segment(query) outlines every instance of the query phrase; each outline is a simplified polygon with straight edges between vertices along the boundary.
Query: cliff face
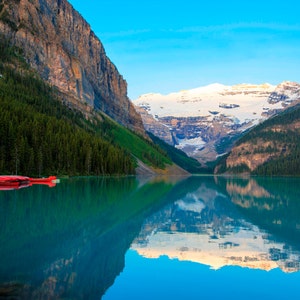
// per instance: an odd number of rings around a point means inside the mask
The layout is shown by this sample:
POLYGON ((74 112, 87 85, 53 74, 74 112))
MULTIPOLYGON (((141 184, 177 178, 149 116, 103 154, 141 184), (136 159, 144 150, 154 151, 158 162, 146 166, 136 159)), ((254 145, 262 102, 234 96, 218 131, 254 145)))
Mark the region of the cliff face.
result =
POLYGON ((23 49, 25 58, 34 69, 38 71, 41 77, 59 90, 68 105, 72 106, 88 114, 94 109, 102 111, 118 122, 140 133, 144 132, 142 121, 127 96, 127 84, 114 65, 106 55, 102 44, 92 31, 89 25, 73 7, 65 0, 2 0, 0 7, 0 32, 10 39, 11 43, 23 49))
POLYGON ((143 122, 144 126, 145 129, 166 142, 171 145, 173 144, 173 140, 172 135, 168 126, 158 121, 150 114, 145 110, 139 106, 135 106, 136 111, 140 114, 143 122))

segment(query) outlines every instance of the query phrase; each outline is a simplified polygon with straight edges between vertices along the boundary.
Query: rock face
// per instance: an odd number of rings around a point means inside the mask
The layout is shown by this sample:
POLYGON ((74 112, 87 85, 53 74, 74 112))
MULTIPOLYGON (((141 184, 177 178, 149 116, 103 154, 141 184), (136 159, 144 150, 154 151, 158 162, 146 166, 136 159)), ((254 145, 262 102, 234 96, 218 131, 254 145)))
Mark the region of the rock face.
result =
POLYGON ((254 85, 248 84, 241 84, 233 86, 226 86, 219 84, 213 84, 208 86, 167 95, 155 94, 146 94, 139 97, 133 103, 145 112, 141 114, 146 129, 160 138, 182 150, 192 157, 197 159, 200 163, 205 164, 209 161, 214 161, 218 156, 228 152, 231 148, 234 141, 240 137, 243 133, 261 122, 295 104, 300 101, 300 84, 292 82, 284 82, 277 86, 273 86, 269 84, 254 85))
POLYGON ((136 111, 141 115, 144 125, 145 129, 150 132, 159 137, 163 140, 170 144, 173 144, 173 139, 172 135, 168 126, 163 123, 162 123, 157 120, 150 114, 145 110, 142 107, 136 106, 136 111))
POLYGON ((237 167, 238 166, 245 166, 251 171, 253 171, 259 166, 270 160, 270 158, 278 157, 283 154, 281 149, 285 146, 282 144, 276 143, 276 148, 275 147, 275 143, 270 141, 266 141, 262 139, 258 139, 255 143, 251 142, 242 143, 242 144, 238 146, 233 148, 229 156, 226 161, 226 166, 228 169, 237 167), (270 148, 275 149, 271 153, 266 150, 270 148))
POLYGON ((220 165, 215 168, 216 173, 255 173, 259 167, 266 165, 263 171, 259 171, 267 174, 268 175, 285 175, 294 174, 292 169, 297 169, 297 165, 299 165, 298 145, 300 137, 300 122, 299 118, 300 114, 300 105, 294 107, 294 110, 287 116, 279 115, 267 121, 263 124, 253 129, 240 140, 237 143, 231 150, 229 154, 220 165))
POLYGON ((121 124, 143 134, 144 130, 140 115, 136 113, 135 109, 127 97, 127 84, 114 65, 106 55, 102 44, 92 31, 89 25, 73 7, 65 0, 3 0, 0 6, 0 32, 10 39, 12 44, 23 49, 24 55, 29 64, 40 73, 41 77, 59 90, 67 104, 80 110, 88 115, 94 109, 102 111, 121 124))

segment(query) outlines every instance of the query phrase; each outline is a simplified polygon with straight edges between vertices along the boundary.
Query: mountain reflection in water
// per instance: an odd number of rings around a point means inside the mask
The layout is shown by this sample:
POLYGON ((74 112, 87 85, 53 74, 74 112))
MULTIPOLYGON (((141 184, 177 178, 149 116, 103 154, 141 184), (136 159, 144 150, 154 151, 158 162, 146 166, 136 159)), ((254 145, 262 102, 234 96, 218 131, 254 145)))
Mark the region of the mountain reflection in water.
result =
MULTIPOLYGON (((272 179, 268 178, 248 179, 239 179, 216 177, 215 181, 216 185, 210 180, 199 181, 199 186, 195 190, 188 193, 183 197, 170 204, 146 220, 139 235, 131 246, 141 255, 148 258, 156 258, 165 255, 172 259, 176 258, 181 261, 190 261, 208 265, 213 269, 218 269, 225 266, 233 265, 264 270, 279 268, 285 272, 294 272, 299 270, 300 254, 300 206, 299 179, 283 178, 272 179)), ((191 177, 191 181, 196 179, 191 177)))
POLYGON ((300 179, 230 179, 199 176, 184 178, 91 178, 63 180, 61 184, 52 189, 41 186, 35 186, 30 189, 0 192, 0 297, 27 299, 100 299, 113 284, 117 276, 126 269, 125 254, 130 247, 143 256, 154 258, 164 255, 181 260, 190 261, 208 265, 215 270, 227 265, 235 265, 266 270, 278 268, 285 272, 299 271, 300 203, 299 187, 300 179))

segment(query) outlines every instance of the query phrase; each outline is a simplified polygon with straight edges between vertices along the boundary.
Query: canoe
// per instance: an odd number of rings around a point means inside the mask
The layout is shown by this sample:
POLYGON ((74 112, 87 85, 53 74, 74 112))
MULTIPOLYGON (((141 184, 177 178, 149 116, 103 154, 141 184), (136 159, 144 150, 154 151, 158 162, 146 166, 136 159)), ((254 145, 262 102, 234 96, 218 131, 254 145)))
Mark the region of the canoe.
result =
POLYGON ((25 176, 11 175, 3 175, 1 176, 0 177, 0 185, 12 185, 25 184, 30 182, 30 178, 25 176))
POLYGON ((53 187, 55 186, 57 181, 57 177, 55 176, 50 176, 46 178, 31 178, 26 176, 12 175, 0 175, 0 190, 18 189, 23 187, 27 187, 32 185, 35 184, 44 184, 50 186, 48 187, 53 187))
POLYGON ((35 183, 47 183, 52 182, 58 179, 57 178, 56 176, 50 176, 46 178, 29 178, 30 182, 35 183))

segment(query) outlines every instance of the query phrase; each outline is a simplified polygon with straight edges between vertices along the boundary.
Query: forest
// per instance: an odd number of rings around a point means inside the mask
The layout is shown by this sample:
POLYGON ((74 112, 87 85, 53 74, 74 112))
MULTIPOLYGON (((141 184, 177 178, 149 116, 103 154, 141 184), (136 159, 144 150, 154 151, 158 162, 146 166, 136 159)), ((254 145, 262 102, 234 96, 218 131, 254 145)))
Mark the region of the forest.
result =
POLYGON ((69 108, 62 103, 56 90, 43 81, 27 64, 22 55, 22 50, 11 46, 1 37, 0 47, 0 174, 20 174, 29 176, 64 175, 108 175, 135 174, 136 158, 151 166, 164 168, 166 164, 171 164, 171 160, 167 156, 165 152, 151 142, 121 126, 99 112, 99 117, 88 121, 81 112, 69 108), (132 150, 132 144, 137 146, 132 150))
POLYGON ((300 176, 300 129, 297 123, 300 122, 300 105, 297 105, 292 107, 281 114, 271 118, 259 125, 239 140, 238 145, 246 142, 259 143, 259 140, 268 141, 272 143, 272 147, 263 148, 259 150, 259 153, 270 153, 270 159, 262 165, 258 166, 252 173, 254 175, 272 176, 285 175, 289 175, 300 176))
POLYGON ((57 101, 52 100, 51 90, 41 81, 31 76, 21 76, 11 69, 0 67, 0 72, 2 76, 0 83, 0 99, 1 103, 0 116, 0 173, 5 174, 24 174, 34 176, 40 176, 48 174, 86 175, 121 174, 134 174, 134 166, 129 153, 117 146, 110 143, 79 126, 77 119, 82 119, 75 113, 70 111, 57 101))

